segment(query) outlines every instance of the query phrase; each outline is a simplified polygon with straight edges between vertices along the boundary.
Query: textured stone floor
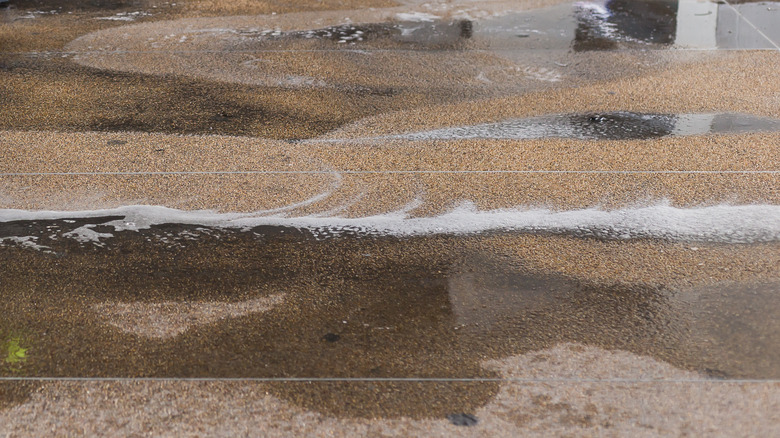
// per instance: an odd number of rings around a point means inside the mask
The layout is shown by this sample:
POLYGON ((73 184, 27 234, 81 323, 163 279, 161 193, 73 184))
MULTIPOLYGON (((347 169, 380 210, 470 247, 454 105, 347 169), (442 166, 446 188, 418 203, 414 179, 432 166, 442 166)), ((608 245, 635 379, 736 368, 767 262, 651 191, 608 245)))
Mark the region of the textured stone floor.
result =
POLYGON ((703 0, 487 1, 348 0, 244 1, 210 0, 12 0, 0 6, 0 353, 0 433, 10 436, 69 435, 382 436, 773 436, 780 433, 780 90, 780 2, 703 0))

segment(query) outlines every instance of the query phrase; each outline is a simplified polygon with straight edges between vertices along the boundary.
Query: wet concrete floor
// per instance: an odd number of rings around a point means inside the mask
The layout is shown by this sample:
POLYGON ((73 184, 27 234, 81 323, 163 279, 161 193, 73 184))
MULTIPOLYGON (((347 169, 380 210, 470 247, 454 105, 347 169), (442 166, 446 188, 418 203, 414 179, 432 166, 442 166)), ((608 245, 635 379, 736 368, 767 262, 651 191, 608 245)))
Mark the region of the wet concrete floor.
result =
POLYGON ((780 2, 676 0, 488 1, 295 0, 291 1, 159 0, 0 1, 0 351, 0 434, 144 434, 239 435, 249 430, 279 435, 510 436, 603 435, 780 434, 780 344, 778 182, 780 86, 777 82, 780 2))
MULTIPOLYGON (((314 411, 349 416, 441 417, 454 412, 472 412, 497 394, 499 382, 441 382, 435 385, 383 382, 382 378, 496 379, 501 376, 481 365, 487 360, 541 350, 566 342, 630 351, 716 378, 777 379, 780 375, 780 309, 775 296, 780 286, 775 280, 690 287, 588 282, 552 273, 539 273, 488 249, 491 238, 513 239, 512 233, 400 238, 345 233, 335 237, 296 228, 264 226, 245 231, 170 224, 139 231, 116 231, 105 224, 119 217, 6 223, 2 224, 2 332, 6 358, 2 371, 3 376, 100 377, 378 378, 374 383, 333 382, 307 386, 282 382, 267 385, 271 393, 314 411), (72 233, 86 225, 99 239, 81 242, 72 233), (30 248, 23 236, 33 236, 38 249, 30 248), (21 349, 24 353, 15 361, 8 359, 21 349)), ((22 400, 18 391, 9 392, 4 401, 22 400)))

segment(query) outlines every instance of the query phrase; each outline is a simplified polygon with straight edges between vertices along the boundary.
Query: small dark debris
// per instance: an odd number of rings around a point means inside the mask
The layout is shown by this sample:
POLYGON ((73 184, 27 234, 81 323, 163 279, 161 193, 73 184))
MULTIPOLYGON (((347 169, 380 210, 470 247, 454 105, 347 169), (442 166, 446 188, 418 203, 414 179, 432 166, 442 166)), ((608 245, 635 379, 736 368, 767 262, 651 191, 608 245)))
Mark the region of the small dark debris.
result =
POLYGON ((460 29, 460 37, 464 39, 470 39, 473 35, 473 22, 469 20, 462 20, 457 23, 460 29))
POLYGON ((162 148, 159 149, 155 149, 155 152, 163 152, 166 150, 162 148))
POLYGON ((528 34, 517 34, 516 37, 521 38, 527 38, 531 36, 528 34))
POLYGON ((473 415, 464 413, 460 413, 454 414, 447 415, 447 419, 455 426, 473 426, 477 424, 479 420, 473 415))
POLYGON ((224 112, 220 112, 212 118, 214 119, 212 120, 221 122, 223 121, 227 121, 231 119, 231 116, 228 114, 224 112))
POLYGON ((322 339, 327 342, 335 342, 339 340, 340 338, 341 337, 337 334, 332 333, 328 333, 324 335, 322 339))

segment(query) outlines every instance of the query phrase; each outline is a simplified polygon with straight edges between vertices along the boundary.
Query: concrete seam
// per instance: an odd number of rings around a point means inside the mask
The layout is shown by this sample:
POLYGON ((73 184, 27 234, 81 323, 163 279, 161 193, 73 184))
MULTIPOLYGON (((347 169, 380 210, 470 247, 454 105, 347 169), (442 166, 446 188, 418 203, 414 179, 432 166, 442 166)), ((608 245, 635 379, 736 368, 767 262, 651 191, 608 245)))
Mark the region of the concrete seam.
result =
POLYGON ((0 377, 0 382, 40 382, 51 381, 74 382, 250 382, 291 382, 336 382, 359 383, 363 382, 434 383, 489 383, 493 382, 502 383, 703 383, 736 384, 780 384, 780 379, 746 379, 694 378, 690 379, 614 378, 595 379, 577 378, 490 378, 486 377, 464 378, 422 378, 410 377, 367 378, 355 377, 351 378, 329 377, 176 377, 55 377, 33 376, 31 377, 0 377))
POLYGON ((614 174, 623 175, 646 174, 705 174, 710 175, 747 174, 763 174, 776 175, 780 174, 780 170, 388 170, 384 171, 336 170, 321 171, 315 170, 285 171, 269 170, 244 170, 240 171, 160 171, 96 172, 22 172, 0 173, 0 177, 55 176, 153 176, 176 175, 186 176, 193 175, 328 175, 336 174, 355 175, 390 174, 614 174))

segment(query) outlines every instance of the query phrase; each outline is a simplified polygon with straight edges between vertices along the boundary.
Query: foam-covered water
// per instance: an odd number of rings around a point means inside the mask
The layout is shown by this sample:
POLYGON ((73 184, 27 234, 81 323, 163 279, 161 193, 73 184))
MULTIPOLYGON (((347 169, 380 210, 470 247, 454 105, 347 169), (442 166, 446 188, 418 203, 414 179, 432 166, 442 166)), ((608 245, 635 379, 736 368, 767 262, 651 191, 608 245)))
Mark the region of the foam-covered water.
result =
MULTIPOLYGON (((467 234, 494 231, 507 231, 529 233, 550 233, 610 239, 654 238, 683 241, 738 243, 773 242, 780 241, 780 205, 722 205, 688 208, 679 208, 663 203, 649 206, 611 210, 595 208, 561 211, 544 208, 520 208, 481 211, 468 202, 444 214, 432 217, 411 217, 407 209, 386 214, 356 218, 307 216, 301 217, 271 216, 248 213, 219 213, 211 211, 184 211, 156 206, 130 206, 107 210, 83 211, 42 211, 0 210, 0 224, 21 221, 59 220, 67 218, 87 218, 110 217, 100 225, 117 231, 146 229, 154 225, 174 223, 245 229, 260 226, 278 226, 310 229, 316 236, 333 237, 346 233, 351 234, 406 236, 441 234, 467 234)), ((64 236, 84 240, 92 237, 97 240, 110 238, 110 233, 93 231, 94 224, 86 224, 64 236)))

